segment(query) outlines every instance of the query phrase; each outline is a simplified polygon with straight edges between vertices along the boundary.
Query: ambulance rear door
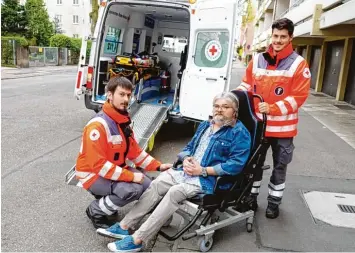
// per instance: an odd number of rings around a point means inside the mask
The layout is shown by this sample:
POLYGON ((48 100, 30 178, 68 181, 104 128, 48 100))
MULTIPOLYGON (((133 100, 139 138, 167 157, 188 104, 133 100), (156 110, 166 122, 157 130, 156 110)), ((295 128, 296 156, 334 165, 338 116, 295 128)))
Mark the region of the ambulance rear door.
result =
POLYGON ((191 26, 188 58, 186 68, 183 74, 181 85, 180 100, 180 111, 183 117, 190 118, 196 120, 205 120, 211 115, 212 109, 212 100, 215 95, 223 91, 229 90, 231 75, 231 70, 233 57, 234 39, 234 31, 236 16, 236 0, 197 0, 196 4, 191 6, 191 26))

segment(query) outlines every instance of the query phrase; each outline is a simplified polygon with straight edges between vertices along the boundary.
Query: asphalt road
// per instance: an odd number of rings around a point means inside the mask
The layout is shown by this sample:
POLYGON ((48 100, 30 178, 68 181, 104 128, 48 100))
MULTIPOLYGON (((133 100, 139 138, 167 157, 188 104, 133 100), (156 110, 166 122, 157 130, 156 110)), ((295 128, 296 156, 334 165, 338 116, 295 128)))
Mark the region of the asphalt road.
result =
MULTIPOLYGON (((80 146, 81 131, 94 112, 85 109, 84 102, 75 100, 73 96, 73 87, 75 80, 75 68, 62 73, 56 73, 36 77, 2 80, 2 174, 1 194, 2 200, 1 210, 2 218, 1 231, 2 251, 79 251, 90 252, 107 251, 106 245, 110 240, 97 235, 85 214, 85 209, 93 198, 86 190, 64 184, 64 175, 74 163, 80 146)), ((264 218, 263 213, 266 206, 266 186, 270 171, 265 176, 266 180, 262 187, 261 210, 258 214, 256 231, 250 234, 240 230, 240 225, 222 229, 216 236, 213 251, 338 251, 351 251, 355 235, 354 229, 336 228, 324 225, 313 225, 311 216, 300 195, 299 191, 314 189, 328 191, 355 193, 354 174, 354 150, 338 137, 305 112, 301 112, 300 136, 296 141, 297 152, 288 175, 289 187, 285 194, 284 211, 278 220, 272 222, 264 218)), ((181 127, 165 125, 156 140, 156 147, 152 154, 164 161, 173 161, 177 153, 193 135, 190 126, 181 127)), ((176 246, 177 250, 184 251, 193 250, 188 241, 176 246)), ((243 69, 237 66, 235 70, 234 83, 239 83, 243 69)))

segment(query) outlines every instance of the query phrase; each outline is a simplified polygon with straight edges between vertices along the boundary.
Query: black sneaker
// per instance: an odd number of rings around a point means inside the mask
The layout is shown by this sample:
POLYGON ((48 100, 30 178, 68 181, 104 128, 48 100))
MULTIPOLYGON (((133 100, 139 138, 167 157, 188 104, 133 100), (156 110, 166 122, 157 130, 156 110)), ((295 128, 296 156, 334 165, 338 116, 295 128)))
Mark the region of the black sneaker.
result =
POLYGON ((274 219, 278 217, 279 215, 279 206, 280 205, 269 202, 266 210, 266 217, 270 219, 274 219))
POLYGON ((105 216, 93 216, 90 211, 90 210, 89 206, 86 210, 86 213, 89 219, 92 221, 93 225, 96 229, 101 228, 106 229, 112 226, 115 222, 111 220, 107 219, 109 218, 105 216))

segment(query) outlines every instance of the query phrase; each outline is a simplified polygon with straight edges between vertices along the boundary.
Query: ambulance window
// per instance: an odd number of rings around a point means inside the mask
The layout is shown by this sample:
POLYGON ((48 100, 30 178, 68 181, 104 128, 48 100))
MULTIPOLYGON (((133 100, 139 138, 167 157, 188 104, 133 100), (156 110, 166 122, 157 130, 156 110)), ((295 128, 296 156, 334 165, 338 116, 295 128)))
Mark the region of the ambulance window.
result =
POLYGON ((104 49, 104 53, 106 54, 110 54, 115 55, 121 52, 118 52, 121 47, 119 40, 120 40, 121 30, 110 26, 108 29, 105 40, 104 49))
POLYGON ((195 52, 195 56, 194 61, 197 66, 202 67, 217 68, 221 68, 225 66, 227 61, 229 44, 229 31, 222 31, 220 32, 200 32, 197 34, 197 38, 195 52))

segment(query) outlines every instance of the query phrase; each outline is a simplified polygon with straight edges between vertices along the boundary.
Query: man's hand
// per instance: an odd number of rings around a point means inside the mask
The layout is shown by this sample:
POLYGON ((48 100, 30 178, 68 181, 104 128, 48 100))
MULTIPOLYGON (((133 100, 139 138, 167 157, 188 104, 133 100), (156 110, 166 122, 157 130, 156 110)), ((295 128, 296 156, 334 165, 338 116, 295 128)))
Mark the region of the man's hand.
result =
POLYGON ((202 174, 202 168, 201 166, 195 159, 191 158, 190 162, 192 165, 193 166, 189 166, 185 167, 184 165, 183 169, 185 173, 191 176, 198 176, 202 174))
POLYGON ((135 183, 142 184, 144 180, 144 174, 142 173, 134 173, 134 175, 133 182, 135 183))
POLYGON ((258 106, 260 113, 262 113, 269 114, 270 110, 270 105, 268 103, 264 102, 260 103, 259 102, 258 106))
POLYGON ((169 169, 174 166, 172 165, 174 164, 168 164, 170 163, 166 164, 161 164, 160 166, 160 170, 161 172, 169 169))
POLYGON ((185 168, 189 168, 193 169, 194 165, 192 161, 193 161, 193 157, 188 157, 184 159, 183 163, 183 167, 185 168))

